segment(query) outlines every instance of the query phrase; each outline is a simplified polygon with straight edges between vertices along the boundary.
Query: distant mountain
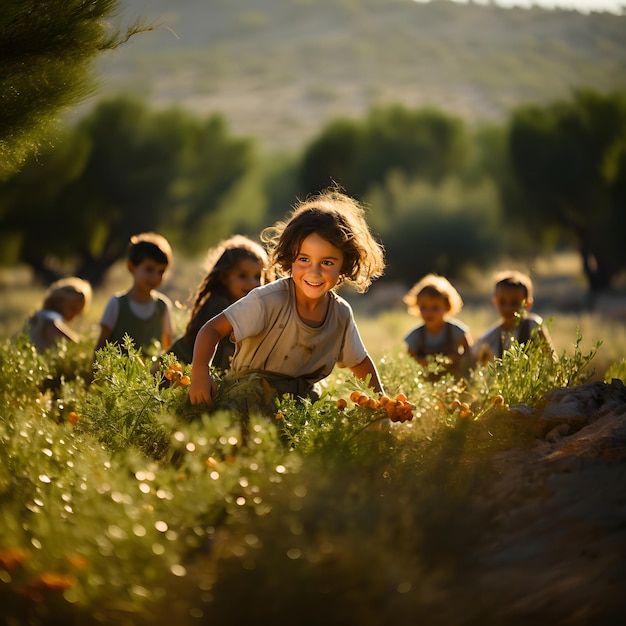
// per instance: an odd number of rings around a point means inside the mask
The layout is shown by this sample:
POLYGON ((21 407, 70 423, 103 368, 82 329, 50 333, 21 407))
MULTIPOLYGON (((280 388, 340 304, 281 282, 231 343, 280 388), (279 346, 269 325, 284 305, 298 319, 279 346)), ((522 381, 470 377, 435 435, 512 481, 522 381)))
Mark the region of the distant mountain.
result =
POLYGON ((427 4, 399 0, 122 0, 124 21, 140 16, 162 28, 132 38, 128 44, 105 56, 98 65, 104 83, 97 99, 125 92, 140 94, 156 105, 178 104, 196 112, 223 112, 235 133, 258 137, 266 146, 294 148, 316 134, 325 122, 337 116, 362 116, 370 106, 399 102, 411 107, 435 106, 472 120, 502 119, 513 106, 525 102, 543 102, 568 96, 574 88, 584 86, 606 91, 626 88, 626 16, 559 10, 504 8, 493 5, 461 4, 440 0, 427 4))

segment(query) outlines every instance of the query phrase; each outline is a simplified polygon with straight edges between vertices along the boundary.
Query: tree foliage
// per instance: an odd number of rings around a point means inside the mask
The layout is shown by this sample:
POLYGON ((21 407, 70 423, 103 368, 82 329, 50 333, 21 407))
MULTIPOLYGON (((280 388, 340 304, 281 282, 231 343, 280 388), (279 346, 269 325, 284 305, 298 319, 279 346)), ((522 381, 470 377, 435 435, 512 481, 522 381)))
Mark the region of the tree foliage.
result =
POLYGON ((623 191, 626 186, 626 97, 624 93, 601 94, 588 90, 580 90, 569 101, 558 101, 545 107, 536 105, 521 107, 512 114, 510 133, 510 152, 512 164, 526 200, 523 205, 509 205, 509 210, 518 213, 537 234, 558 230, 574 241, 580 253, 591 292, 597 292, 609 288, 613 277, 626 267, 626 257, 623 253, 623 234, 626 223, 623 191))
POLYGON ((201 232, 206 234, 206 216, 217 211, 221 198, 247 170, 251 157, 251 142, 231 137, 222 117, 196 118, 178 109, 156 111, 133 99, 121 98, 101 103, 73 129, 57 147, 28 160, 22 170, 0 185, 0 225, 7 245, 4 262, 22 262, 32 267, 37 275, 45 281, 56 278, 64 267, 98 285, 109 267, 123 256, 130 236, 142 231, 159 230, 168 235, 195 233, 187 242, 190 248, 201 232))
POLYGON ((384 185, 374 188, 367 196, 367 203, 373 208, 370 220, 385 245, 387 261, 386 277, 410 285, 429 272, 434 272, 458 279, 470 267, 488 267, 502 252, 500 233, 500 210, 497 189, 488 178, 469 186, 460 179, 451 177, 436 186, 423 182, 408 179, 397 173, 388 178, 384 185))
POLYGON ((399 104, 385 108, 374 108, 363 121, 338 120, 329 124, 304 152, 299 178, 302 191, 306 193, 317 191, 334 181, 340 184, 351 194, 361 196, 372 186, 383 181, 390 171, 399 171, 408 176, 437 183, 447 175, 457 172, 465 166, 469 154, 465 126, 461 119, 433 109, 423 109, 411 110, 399 104))
POLYGON ((0 179, 19 168, 30 153, 38 149, 46 132, 62 110, 79 102, 95 89, 95 75, 92 66, 95 58, 105 50, 114 48, 144 28, 137 22, 123 31, 108 21, 118 8, 119 0, 53 0, 42 2, 31 0, 3 0, 0 6, 0 149, 0 179))

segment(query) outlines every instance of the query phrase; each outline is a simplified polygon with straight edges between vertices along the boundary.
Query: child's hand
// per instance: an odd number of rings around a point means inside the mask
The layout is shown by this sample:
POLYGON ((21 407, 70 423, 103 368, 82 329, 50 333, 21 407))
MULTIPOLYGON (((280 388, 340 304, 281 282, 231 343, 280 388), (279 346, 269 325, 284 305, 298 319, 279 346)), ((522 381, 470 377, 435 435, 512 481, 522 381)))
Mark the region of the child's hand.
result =
POLYGON ((196 405, 205 402, 210 408, 213 404, 213 399, 216 395, 217 389, 216 383, 207 370, 205 371, 193 371, 189 388, 189 398, 192 405, 196 405))

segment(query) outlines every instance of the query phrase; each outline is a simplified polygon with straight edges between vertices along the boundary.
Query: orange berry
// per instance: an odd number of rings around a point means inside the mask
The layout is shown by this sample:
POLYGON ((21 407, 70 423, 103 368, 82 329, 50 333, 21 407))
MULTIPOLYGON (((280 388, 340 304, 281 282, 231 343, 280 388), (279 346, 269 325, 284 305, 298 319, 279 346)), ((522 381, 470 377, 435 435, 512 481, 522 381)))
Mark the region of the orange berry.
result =
POLYGON ((357 403, 360 396, 362 395, 361 392, 357 391, 353 391, 350 395, 350 400, 353 402, 357 403))
POLYGON ((400 393, 396 396, 396 400, 403 402, 407 401, 407 397, 404 393, 400 393))
POLYGON ((390 399, 388 396, 384 395, 382 395, 379 400, 381 406, 383 406, 387 405, 390 400, 390 399))
POLYGON ((181 376, 179 381, 183 386, 187 386, 189 385, 191 381, 189 376, 185 375, 184 375, 182 376, 181 376))
POLYGON ((75 426, 79 418, 78 414, 76 412, 72 411, 68 414, 68 420, 72 426, 75 426))
POLYGON ((75 553, 68 556, 68 561, 71 565, 77 569, 83 569, 88 566, 88 561, 82 554, 75 553))
POLYGON ((77 583, 76 578, 72 575, 61 574, 56 572, 48 572, 44 571, 39 574, 38 581, 40 585, 52 590, 64 590, 72 587, 77 583))
POLYGON ((369 398, 366 404, 367 407, 373 409, 378 409, 380 405, 379 401, 373 398, 369 398))
POLYGON ((408 402, 403 402, 398 408, 398 412, 401 418, 401 421, 407 421, 412 419, 413 415, 413 409, 412 405, 408 402))
POLYGON ((461 407, 461 403, 460 400, 456 399, 451 403, 451 407, 453 410, 461 407))
POLYGON ((173 362, 175 363, 171 363, 169 367, 170 367, 171 370, 179 372, 182 372, 183 370, 182 366, 177 362, 173 362))
POLYGON ((8 550, 0 551, 0 565, 9 571, 22 564, 30 555, 24 550, 20 548, 9 548, 8 550))
POLYGON ((391 400, 385 405, 385 409, 387 413, 388 418, 392 421, 397 421, 397 410, 398 404, 396 400, 391 400))
POLYGON ((361 406, 366 406, 370 398, 365 394, 361 394, 358 398, 357 400, 357 404, 361 406))
POLYGON ((504 403, 504 399, 502 395, 498 394, 499 395, 494 396, 492 402, 494 406, 502 406, 504 403))
POLYGON ((164 376, 167 380, 171 380, 173 377, 173 370, 169 369, 165 371, 164 376))
POLYGON ((339 398, 336 402, 337 408, 341 411, 343 411, 347 406, 347 402, 345 399, 341 398, 339 398))

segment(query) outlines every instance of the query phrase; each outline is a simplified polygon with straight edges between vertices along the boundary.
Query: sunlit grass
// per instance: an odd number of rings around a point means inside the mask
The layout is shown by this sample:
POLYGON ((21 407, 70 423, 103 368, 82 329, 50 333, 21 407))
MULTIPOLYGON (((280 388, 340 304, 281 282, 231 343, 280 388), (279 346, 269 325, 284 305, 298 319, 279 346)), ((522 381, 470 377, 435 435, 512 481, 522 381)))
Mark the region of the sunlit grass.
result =
MULTIPOLYGON (((351 393, 372 391, 345 370, 335 370, 322 384, 322 395, 316 403, 285 399, 266 413, 242 415, 241 407, 248 407, 251 389, 239 388, 240 393, 213 411, 190 406, 185 386, 167 376, 171 363, 164 363, 156 377, 129 344, 125 353, 113 345, 99 351, 92 384, 85 377, 91 365, 90 343, 61 344, 55 354, 39 355, 23 336, 0 342, 0 601, 11 622, 45 626, 59 623, 156 625, 179 622, 180 612, 220 623, 241 623, 261 613, 276 623, 289 623, 305 609, 310 623, 353 623, 376 626, 396 614, 400 623, 413 623, 417 615, 427 624, 448 609, 440 600, 470 560, 491 511, 473 508, 467 498, 493 481, 492 453, 533 443, 533 419, 508 410, 507 403, 536 402, 548 389, 585 380, 586 356, 574 348, 572 358, 553 363, 534 350, 512 351, 494 371, 478 370, 466 381, 441 378, 431 382, 401 348, 389 347, 410 317, 395 311, 380 316, 376 327, 364 322, 362 330, 390 342, 377 363, 388 396, 406 395, 414 407, 411 421, 387 421, 386 405, 357 403, 351 393), (279 590, 278 603, 262 603, 279 590), (232 597, 246 598, 233 606, 232 597)), ((485 607, 475 605, 476 620, 485 607)))

